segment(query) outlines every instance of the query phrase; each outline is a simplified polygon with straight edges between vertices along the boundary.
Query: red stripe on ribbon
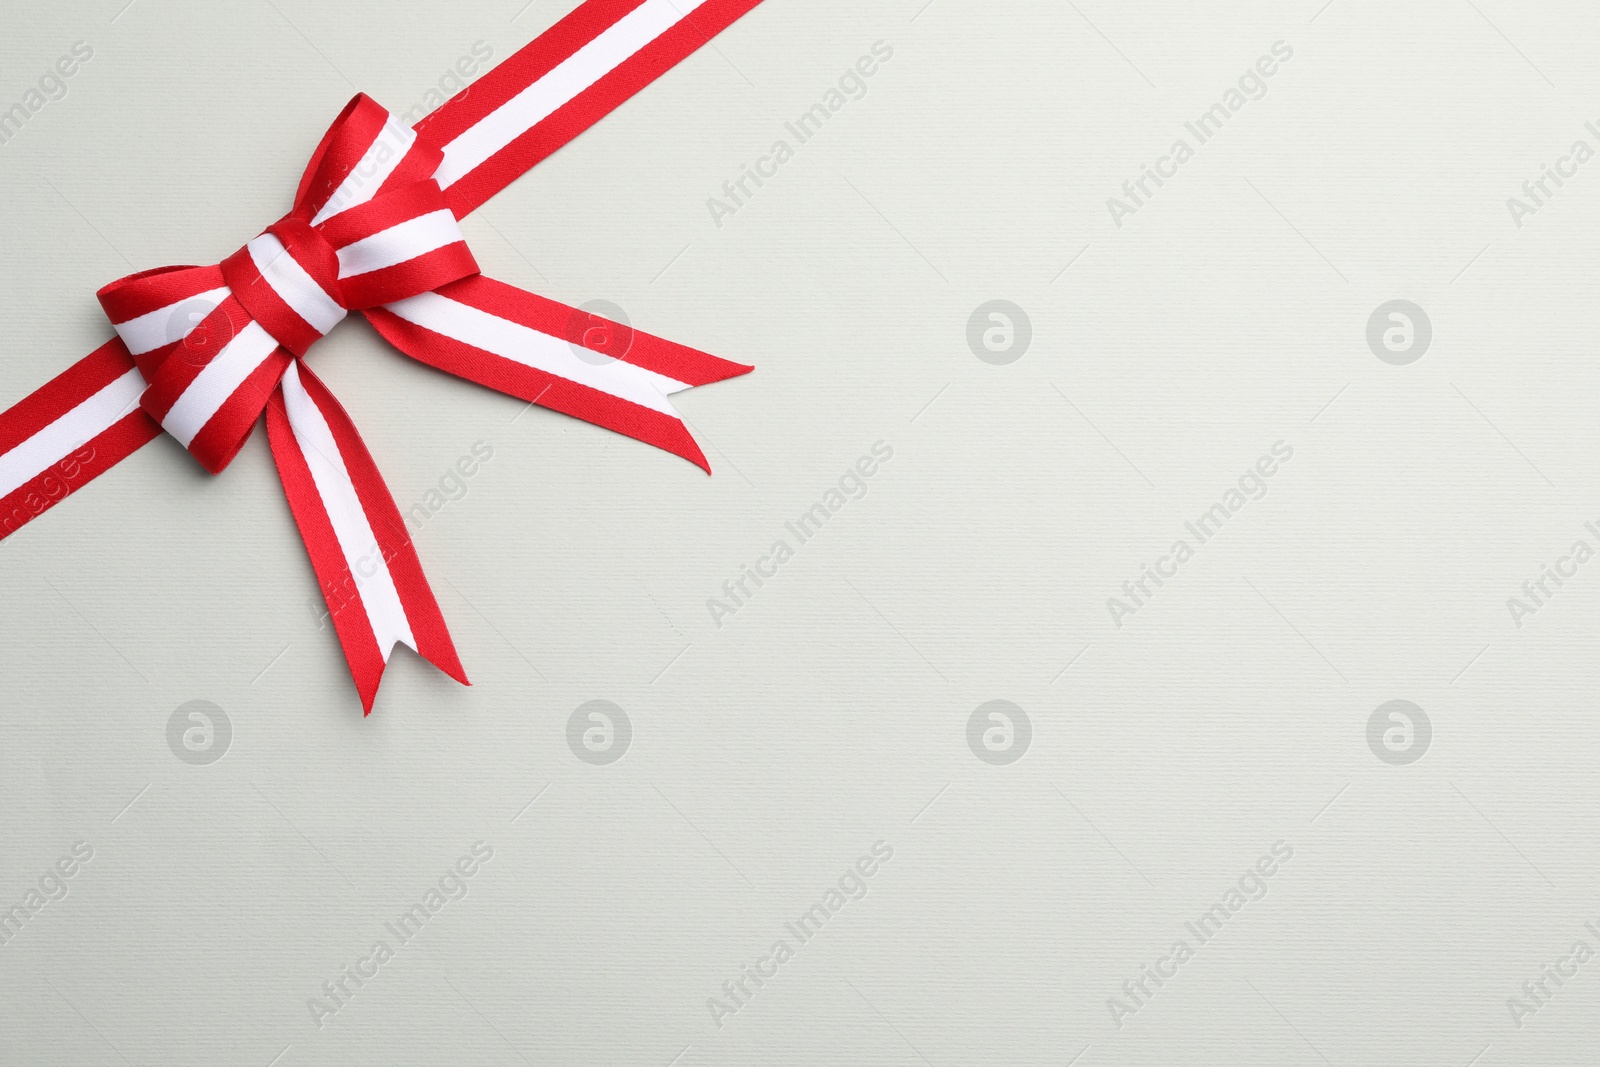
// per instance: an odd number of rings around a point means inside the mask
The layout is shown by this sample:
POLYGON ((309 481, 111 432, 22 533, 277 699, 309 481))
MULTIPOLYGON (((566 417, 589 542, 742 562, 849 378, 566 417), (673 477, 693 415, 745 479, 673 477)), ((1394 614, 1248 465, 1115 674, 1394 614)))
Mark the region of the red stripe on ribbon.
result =
POLYGON ((204 266, 179 266, 155 268, 125 277, 104 287, 96 295, 109 320, 114 324, 122 324, 141 316, 176 304, 224 284, 220 267, 216 265, 204 266))

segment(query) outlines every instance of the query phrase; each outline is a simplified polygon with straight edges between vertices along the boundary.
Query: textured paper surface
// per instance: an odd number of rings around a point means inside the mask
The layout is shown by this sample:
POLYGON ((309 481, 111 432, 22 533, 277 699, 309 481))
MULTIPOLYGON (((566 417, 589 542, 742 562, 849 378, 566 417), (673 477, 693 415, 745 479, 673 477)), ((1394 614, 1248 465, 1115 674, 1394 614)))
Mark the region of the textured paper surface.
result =
MULTIPOLYGON (((308 357, 353 414, 402 506, 475 686, 464 690, 401 650, 365 722, 259 433, 220 478, 162 439, 1 546, 0 910, 19 907, 0 949, 0 1064, 1068 1064, 1580 1064, 1592 1061, 1600 972, 1595 870, 1594 616, 1600 605, 1600 525, 1594 299, 1600 192, 1600 92, 1592 56, 1600 15, 1579 2, 1177 4, 770 1, 463 223, 484 272, 574 305, 607 300, 636 327, 758 367, 753 375, 676 397, 717 472, 449 378, 388 351, 365 325, 345 323, 308 357)), ((101 1, 5 7, 0 103, 42 104, 0 147, 5 407, 108 337, 93 290, 132 270, 222 258, 286 210, 308 152, 355 91, 419 115, 452 71, 503 59, 573 7, 571 0, 360 4, 101 1), (47 77, 81 40, 94 54, 58 83, 47 77)))

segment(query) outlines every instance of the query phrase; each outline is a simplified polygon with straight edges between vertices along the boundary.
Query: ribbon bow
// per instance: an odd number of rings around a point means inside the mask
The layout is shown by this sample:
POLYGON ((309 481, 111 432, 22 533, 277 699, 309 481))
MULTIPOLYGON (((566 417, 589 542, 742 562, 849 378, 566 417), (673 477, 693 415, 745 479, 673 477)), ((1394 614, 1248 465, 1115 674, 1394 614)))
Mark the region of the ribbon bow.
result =
POLYGON ((351 311, 361 312, 393 347, 440 370, 622 433, 710 467, 666 396, 753 369, 601 319, 480 275, 457 221, 756 5, 760 0, 590 0, 412 129, 363 94, 346 106, 312 155, 289 213, 218 265, 158 268, 119 279, 97 294, 118 336, 0 416, 0 539, 165 431, 215 475, 232 463, 264 411, 271 451, 367 714, 394 646, 403 643, 464 685, 467 678, 399 511, 350 417, 302 358, 351 311))

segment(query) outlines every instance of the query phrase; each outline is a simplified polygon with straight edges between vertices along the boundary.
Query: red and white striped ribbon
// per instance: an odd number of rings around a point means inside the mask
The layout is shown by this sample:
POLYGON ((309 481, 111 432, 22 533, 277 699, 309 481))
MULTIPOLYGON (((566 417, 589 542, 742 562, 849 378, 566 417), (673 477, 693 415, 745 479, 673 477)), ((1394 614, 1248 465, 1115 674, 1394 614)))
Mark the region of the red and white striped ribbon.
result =
POLYGON ((367 714, 394 646, 406 645, 464 684, 466 676, 399 511, 348 414, 301 358, 351 311, 359 311, 398 349, 441 370, 653 444, 710 468, 667 396, 751 369, 602 319, 480 275, 457 221, 755 7, 761 0, 587 0, 571 14, 411 129, 364 95, 348 104, 311 157, 290 212, 217 266, 160 268, 118 280, 98 294, 118 336, 0 415, 0 539, 13 532, 165 431, 214 474, 227 467, 265 413, 272 453, 367 714))

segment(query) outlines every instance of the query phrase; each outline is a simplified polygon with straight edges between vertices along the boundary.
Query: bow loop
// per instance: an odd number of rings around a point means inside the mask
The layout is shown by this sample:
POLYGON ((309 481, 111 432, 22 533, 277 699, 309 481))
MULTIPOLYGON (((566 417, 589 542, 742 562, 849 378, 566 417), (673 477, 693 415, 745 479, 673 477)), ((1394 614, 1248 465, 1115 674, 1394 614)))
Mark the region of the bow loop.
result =
POLYGON ((103 288, 97 296, 147 384, 138 405, 214 474, 224 470, 241 448, 291 358, 232 292, 221 266, 185 267, 160 268, 127 277, 103 288))
POLYGON ((295 213, 317 225, 344 211, 371 200, 392 183, 397 186, 432 177, 443 157, 441 149, 420 143, 414 131, 365 94, 359 94, 349 102, 324 135, 305 170, 295 197, 295 213))
POLYGON ((229 294, 219 267, 174 266, 151 269, 125 277, 100 288, 96 297, 146 380, 152 379, 161 366, 186 338, 198 350, 216 338, 208 331, 192 338, 190 336, 229 294))

